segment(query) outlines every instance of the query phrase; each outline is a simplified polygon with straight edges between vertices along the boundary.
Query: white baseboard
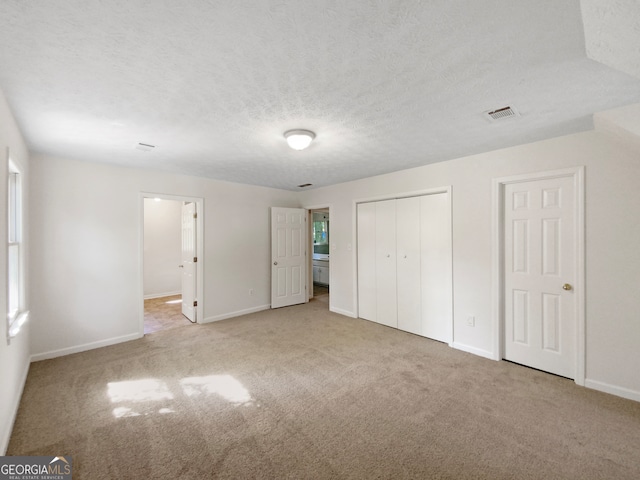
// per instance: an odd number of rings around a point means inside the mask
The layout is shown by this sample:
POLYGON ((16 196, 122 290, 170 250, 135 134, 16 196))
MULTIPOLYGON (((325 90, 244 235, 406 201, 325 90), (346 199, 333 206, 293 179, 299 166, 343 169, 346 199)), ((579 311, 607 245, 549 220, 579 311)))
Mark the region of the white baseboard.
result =
POLYGON ((640 391, 631 390, 626 388, 608 384, 603 382, 587 379, 585 379, 585 387, 589 388, 614 395, 636 401, 640 403, 640 391))
POLYGON ((329 309, 331 312, 338 313, 338 314, 353 318, 357 318, 357 317, 354 312, 349 311, 341 309, 334 307, 330 307, 329 309))
POLYGON ((495 360, 493 352, 459 343, 458 342, 454 342, 448 345, 452 346, 451 347, 462 351, 493 360, 495 360))
POLYGON ((183 294, 182 293, 181 289, 177 291, 169 292, 156 294, 152 294, 144 295, 144 297, 143 297, 145 300, 159 298, 171 296, 179 295, 183 294))
POLYGON ((81 352, 94 349, 112 345, 142 338, 145 335, 138 333, 112 338, 66 348, 35 354, 30 357, 32 362, 44 360, 81 352))
POLYGON ((11 406, 11 418, 9 422, 7 431, 3 432, 0 445, 0 455, 4 456, 8 447, 13 428, 18 411, 24 388, 28 374, 30 364, 28 361, 23 372, 20 384, 20 387, 16 393, 11 406))
POLYGON ((260 306, 254 307, 224 314, 214 316, 205 318, 202 322, 197 322, 200 323, 205 324, 236 317, 270 309, 272 307, 269 305, 262 305, 260 306))

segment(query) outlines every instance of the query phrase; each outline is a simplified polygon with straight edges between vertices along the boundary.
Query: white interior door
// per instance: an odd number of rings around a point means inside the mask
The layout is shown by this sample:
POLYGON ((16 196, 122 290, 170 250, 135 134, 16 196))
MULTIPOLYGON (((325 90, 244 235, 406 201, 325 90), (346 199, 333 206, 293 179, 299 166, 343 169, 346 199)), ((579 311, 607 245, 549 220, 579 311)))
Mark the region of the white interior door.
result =
POLYGON ((448 193, 437 193, 420 197, 420 250, 421 276, 420 280, 422 296, 421 311, 421 334, 432 339, 448 343, 452 342, 452 319, 453 315, 452 282, 452 249, 451 226, 451 211, 448 193))
POLYGON ((376 259, 375 264, 376 274, 377 323, 397 328, 398 324, 397 315, 397 283, 396 260, 396 200, 375 202, 376 214, 375 237, 376 259))
POLYGON ((375 227, 376 229, 376 210, 375 203, 363 203, 357 205, 357 250, 358 272, 358 314, 360 318, 366 319, 372 321, 377 321, 376 268, 375 227))
POLYGON ((571 177, 556 178, 509 184, 505 186, 504 205, 504 304, 505 359, 570 378, 575 378, 576 368, 575 358, 576 338, 576 305, 573 287, 576 269, 575 235, 576 215, 575 208, 574 183, 571 177))
POLYGON ((448 343, 452 342, 452 254, 450 193, 444 192, 420 196, 357 204, 358 296, 358 316, 362 318, 448 343))
POLYGON ((273 207, 271 209, 272 282, 271 308, 277 308, 307 302, 306 285, 307 281, 306 268, 306 234, 307 230, 306 225, 307 213, 305 209, 273 207))
POLYGON ((420 271, 421 267, 420 256, 420 198, 416 197, 397 199, 396 204, 397 272, 397 327, 402 330, 421 335, 422 331, 421 320, 421 286, 420 271))
POLYGON ((196 281, 197 277, 196 272, 197 255, 196 242, 196 226, 197 218, 196 203, 193 202, 183 203, 182 210, 182 308, 182 312, 191 322, 196 322, 196 281))

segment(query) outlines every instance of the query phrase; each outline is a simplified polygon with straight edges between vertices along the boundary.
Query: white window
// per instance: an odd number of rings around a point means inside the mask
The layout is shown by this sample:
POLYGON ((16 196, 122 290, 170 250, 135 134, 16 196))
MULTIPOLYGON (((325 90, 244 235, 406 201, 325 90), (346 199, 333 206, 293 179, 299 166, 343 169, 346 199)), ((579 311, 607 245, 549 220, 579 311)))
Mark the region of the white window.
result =
POLYGON ((23 238, 23 198, 22 179, 20 171, 16 164, 9 157, 8 164, 8 183, 7 187, 8 195, 7 203, 8 209, 7 269, 7 342, 9 343, 11 338, 16 336, 28 318, 28 312, 25 307, 24 257, 23 238))

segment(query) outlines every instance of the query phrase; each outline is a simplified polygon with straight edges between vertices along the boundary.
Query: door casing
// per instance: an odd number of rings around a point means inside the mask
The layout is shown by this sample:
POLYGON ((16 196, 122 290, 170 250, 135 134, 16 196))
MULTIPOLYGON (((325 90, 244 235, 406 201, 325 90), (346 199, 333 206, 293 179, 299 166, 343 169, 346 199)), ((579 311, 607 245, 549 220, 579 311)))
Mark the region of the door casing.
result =
POLYGON ((585 173, 585 166, 575 167, 551 171, 530 173, 508 177, 496 178, 492 179, 492 277, 493 359, 499 361, 503 359, 504 353, 504 323, 505 319, 504 306, 504 249, 504 193, 506 185, 533 181, 566 177, 572 178, 574 183, 575 207, 575 240, 576 264, 574 292, 576 304, 575 383, 584 387, 586 373, 585 368, 586 341, 585 314, 585 187, 584 183, 585 173))
MULTIPOLYGON (((307 301, 313 298, 313 221, 313 215, 314 211, 322 210, 323 211, 328 211, 329 216, 331 219, 331 205, 324 204, 319 206, 301 207, 307 210, 308 227, 307 234, 307 247, 309 254, 307 260, 307 282, 308 286, 307 293, 307 301)), ((330 250, 331 252, 331 234, 329 234, 330 250)), ((331 309, 331 295, 329 298, 329 309, 331 309)), ((331 286, 331 268, 329 274, 330 279, 329 283, 331 286)), ((331 254, 329 260, 329 265, 331 265, 331 254)))
POLYGON ((165 200, 170 200, 184 202, 192 202, 196 204, 197 217, 196 222, 196 248, 198 260, 196 267, 196 296, 197 300, 196 315, 197 323, 202 323, 204 316, 204 287, 203 283, 204 275, 204 199, 200 197, 192 197, 158 193, 144 192, 140 192, 139 197, 139 262, 138 266, 139 282, 139 337, 144 337, 144 198, 159 198, 165 200))

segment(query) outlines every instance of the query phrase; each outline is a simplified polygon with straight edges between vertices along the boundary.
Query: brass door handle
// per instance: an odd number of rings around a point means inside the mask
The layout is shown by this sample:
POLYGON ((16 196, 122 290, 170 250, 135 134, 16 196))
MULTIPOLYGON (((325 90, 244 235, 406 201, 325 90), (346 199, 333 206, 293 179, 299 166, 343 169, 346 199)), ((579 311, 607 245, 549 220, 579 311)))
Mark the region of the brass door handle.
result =
POLYGON ((572 290, 572 286, 570 284, 566 283, 567 284, 564 284, 562 288, 567 291, 568 291, 572 290))

